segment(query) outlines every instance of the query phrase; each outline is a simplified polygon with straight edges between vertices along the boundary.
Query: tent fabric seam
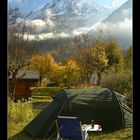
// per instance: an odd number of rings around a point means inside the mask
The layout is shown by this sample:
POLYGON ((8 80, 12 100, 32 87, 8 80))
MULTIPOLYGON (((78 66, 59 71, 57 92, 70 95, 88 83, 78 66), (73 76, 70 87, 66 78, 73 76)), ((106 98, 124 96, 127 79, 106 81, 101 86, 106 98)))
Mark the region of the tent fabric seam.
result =
POLYGON ((116 99, 116 100, 118 103, 119 108, 121 116, 122 123, 122 127, 125 128, 124 113, 121 107, 119 106, 121 106, 120 102, 114 92, 110 89, 109 89, 116 99))

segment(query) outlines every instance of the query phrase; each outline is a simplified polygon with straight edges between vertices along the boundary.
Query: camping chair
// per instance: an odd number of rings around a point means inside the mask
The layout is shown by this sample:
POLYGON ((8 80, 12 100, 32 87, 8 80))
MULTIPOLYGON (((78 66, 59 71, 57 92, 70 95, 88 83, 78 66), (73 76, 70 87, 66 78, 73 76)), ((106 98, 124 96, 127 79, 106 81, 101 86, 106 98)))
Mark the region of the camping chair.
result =
POLYGON ((81 121, 76 117, 62 116, 58 116, 57 120, 56 121, 57 128, 58 132, 57 136, 57 140, 86 140, 88 136, 87 130, 82 131, 81 121))

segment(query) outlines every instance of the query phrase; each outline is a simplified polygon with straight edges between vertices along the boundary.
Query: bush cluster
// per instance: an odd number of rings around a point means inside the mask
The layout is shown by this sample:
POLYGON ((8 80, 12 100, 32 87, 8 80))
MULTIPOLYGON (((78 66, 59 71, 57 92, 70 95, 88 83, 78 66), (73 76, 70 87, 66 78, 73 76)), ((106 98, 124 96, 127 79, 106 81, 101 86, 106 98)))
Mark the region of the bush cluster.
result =
POLYGON ((130 71, 127 71, 122 73, 117 72, 119 73, 113 73, 109 75, 103 77, 101 85, 101 87, 104 87, 109 88, 117 92, 126 96, 127 102, 127 106, 128 104, 131 108, 132 104, 132 73, 130 71))
POLYGON ((9 101, 8 104, 8 121, 12 121, 16 123, 21 122, 26 122, 30 121, 33 117, 34 115, 32 109, 32 104, 29 102, 20 103, 16 103, 12 101, 9 101))

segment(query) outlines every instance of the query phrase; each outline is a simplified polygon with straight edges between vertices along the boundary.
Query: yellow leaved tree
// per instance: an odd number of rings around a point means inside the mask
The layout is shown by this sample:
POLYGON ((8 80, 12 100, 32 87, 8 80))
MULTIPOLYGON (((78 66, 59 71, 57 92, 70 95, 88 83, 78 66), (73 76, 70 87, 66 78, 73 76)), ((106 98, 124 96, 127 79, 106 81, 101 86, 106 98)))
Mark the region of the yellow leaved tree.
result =
POLYGON ((55 61, 50 52, 48 52, 48 53, 40 55, 34 55, 31 59, 29 69, 37 70, 41 73, 40 74, 41 79, 43 77, 47 77, 50 81, 54 78, 53 77, 59 66, 58 65, 55 61))

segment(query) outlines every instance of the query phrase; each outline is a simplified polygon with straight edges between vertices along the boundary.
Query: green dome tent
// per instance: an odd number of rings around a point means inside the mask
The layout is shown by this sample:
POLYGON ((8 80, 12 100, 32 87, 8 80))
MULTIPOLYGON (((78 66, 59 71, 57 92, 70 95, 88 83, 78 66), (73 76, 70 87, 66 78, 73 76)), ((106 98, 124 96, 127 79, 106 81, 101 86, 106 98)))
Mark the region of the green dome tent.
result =
POLYGON ((109 89, 105 88, 100 88, 98 89, 68 89, 62 90, 56 94, 53 98, 53 100, 43 111, 24 128, 25 131, 33 137, 41 138, 43 137, 47 137, 52 134, 57 132, 56 131, 55 120, 58 115, 69 116, 74 116, 79 117, 79 118, 82 122, 87 124, 91 123, 91 120, 95 120, 94 121, 102 126, 103 130, 113 130, 132 126, 132 110, 124 104, 124 96, 121 95, 109 89))

